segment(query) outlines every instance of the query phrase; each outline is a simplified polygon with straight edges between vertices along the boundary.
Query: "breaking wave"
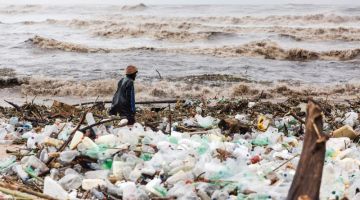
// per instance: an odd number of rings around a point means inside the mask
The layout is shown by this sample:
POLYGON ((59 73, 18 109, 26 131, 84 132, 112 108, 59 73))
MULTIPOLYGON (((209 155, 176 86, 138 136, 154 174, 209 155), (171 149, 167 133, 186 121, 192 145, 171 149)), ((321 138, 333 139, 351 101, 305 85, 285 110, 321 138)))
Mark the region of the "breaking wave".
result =
MULTIPOLYGON (((331 41, 335 40, 344 41, 360 41, 360 28, 356 27, 348 27, 341 22, 337 27, 328 27, 326 28, 322 25, 318 27, 297 26, 293 27, 286 23, 282 24, 274 23, 270 26, 257 26, 258 21, 253 21, 253 25, 249 26, 232 26, 219 22, 214 21, 215 25, 209 25, 210 21, 199 21, 192 18, 167 18, 151 17, 145 18, 142 16, 134 16, 130 18, 127 15, 120 18, 113 19, 89 20, 81 20, 77 19, 69 20, 62 20, 48 19, 42 22, 24 21, 23 24, 28 25, 39 23, 44 23, 52 25, 63 25, 78 29, 86 29, 91 35, 101 37, 118 39, 125 38, 139 38, 144 37, 161 40, 176 42, 191 42, 199 40, 211 40, 220 36, 224 38, 239 35, 245 35, 257 33, 277 34, 281 37, 289 38, 298 41, 331 41)), ((214 19, 219 20, 218 17, 213 17, 214 19)))
POLYGON ((68 42, 64 42, 53 39, 46 38, 38 36, 33 37, 24 42, 30 43, 41 49, 49 49, 60 50, 70 52, 90 53, 99 53, 97 52, 105 53, 109 53, 110 51, 106 49, 98 48, 91 48, 84 45, 76 44, 68 42))
POLYGON ((299 48, 285 49, 280 46, 275 42, 268 40, 251 42, 243 45, 235 46, 229 46, 205 48, 196 47, 192 48, 166 48, 144 47, 135 47, 124 49, 93 48, 82 45, 50 39, 39 36, 36 36, 26 41, 39 48, 45 49, 49 49, 83 53, 100 53, 121 52, 142 50, 143 51, 152 51, 170 53, 184 53, 216 56, 221 57, 238 57, 242 56, 251 57, 261 57, 266 59, 298 61, 321 60, 351 60, 357 58, 360 54, 360 48, 345 50, 335 50, 318 52, 299 48))
POLYGON ((10 6, 1 7, 0 10, 0 14, 24 14, 38 11, 43 8, 42 7, 41 5, 8 5, 10 6))
POLYGON ((128 11, 142 11, 146 9, 147 7, 145 4, 141 3, 140 4, 134 5, 126 5, 121 8, 121 10, 128 11))

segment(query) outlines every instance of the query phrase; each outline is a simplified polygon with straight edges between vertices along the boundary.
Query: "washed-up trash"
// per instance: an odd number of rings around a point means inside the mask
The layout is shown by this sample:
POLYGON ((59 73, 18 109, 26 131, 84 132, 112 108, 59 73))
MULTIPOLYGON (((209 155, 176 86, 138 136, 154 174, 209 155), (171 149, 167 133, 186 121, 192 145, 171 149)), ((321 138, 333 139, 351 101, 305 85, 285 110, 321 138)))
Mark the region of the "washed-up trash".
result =
POLYGON ((68 199, 69 198, 69 194, 63 189, 59 183, 49 177, 46 177, 44 181, 44 186, 43 193, 57 199, 64 200, 68 199))
POLYGON ((249 102, 248 104, 248 108, 251 108, 255 106, 256 102, 249 102))
POLYGON ((212 116, 203 117, 200 115, 196 115, 195 118, 200 127, 207 129, 213 127, 216 122, 215 118, 211 117, 212 116))
POLYGON ((106 184, 106 182, 104 180, 100 179, 83 179, 82 184, 82 189, 86 190, 90 190, 94 188, 96 188, 100 186, 105 186, 106 184))
POLYGON ((120 127, 125 126, 128 124, 128 120, 127 119, 123 119, 119 122, 118 126, 119 124, 120 127))
POLYGON ((261 131, 266 131, 270 124, 270 120, 265 116, 264 115, 260 115, 258 118, 257 124, 257 128, 261 131))
POLYGON ((22 181, 26 181, 30 178, 28 174, 28 173, 25 172, 22 166, 23 165, 17 164, 12 167, 13 171, 17 174, 17 176, 21 178, 22 181))
POLYGON ((220 120, 218 124, 219 128, 223 131, 228 131, 228 133, 237 133, 244 134, 251 131, 251 128, 246 124, 242 123, 238 120, 237 119, 227 118, 229 119, 224 119, 220 120))
POLYGON ((76 131, 70 143, 70 149, 75 149, 77 146, 82 140, 84 136, 84 134, 82 132, 78 131, 76 131))
POLYGON ((353 139, 357 138, 360 134, 360 133, 355 132, 351 126, 350 125, 346 125, 332 132, 332 136, 337 138, 340 137, 347 137, 351 139, 353 139))
MULTIPOLYGON (((261 101, 257 101, 255 106, 248 108, 248 101, 226 105, 226 101, 217 101, 215 106, 200 106, 198 102, 194 102, 185 109, 190 115, 178 115, 177 111, 173 110, 171 135, 155 128, 158 124, 151 129, 138 123, 131 127, 120 125, 116 122, 99 125, 84 131, 84 127, 104 119, 98 114, 86 114, 84 122, 79 125, 79 129, 75 131, 81 115, 72 120, 56 120, 40 127, 23 127, 27 122, 19 118, 11 125, 8 120, 0 121, 0 138, 7 138, 11 135, 26 140, 26 144, 11 157, 0 162, 1 174, 5 174, 20 183, 24 180, 31 188, 33 183, 44 186, 43 193, 58 199, 103 199, 110 195, 116 199, 150 199, 154 198, 205 199, 285 199, 295 174, 303 144, 303 137, 295 133, 304 128, 302 123, 277 107, 276 113, 268 113, 272 108, 266 105, 266 115, 260 115, 261 101), (200 115, 192 116, 197 106, 206 117, 200 115), (22 133, 15 130, 21 127, 22 133), (231 110, 229 115, 227 110, 231 110)), ((358 122, 354 120, 354 126, 347 125, 334 131, 334 126, 341 125, 344 112, 339 112, 337 121, 326 120, 326 132, 333 132, 333 137, 326 142, 326 153, 321 193, 321 199, 341 198, 346 197, 352 199, 356 196, 357 180, 360 176, 359 148, 352 133, 359 129, 358 122)), ((150 122, 158 121, 170 130, 168 110, 164 115, 150 122)), ((298 111, 302 109, 298 106, 293 108, 299 116, 305 117, 298 111)), ((349 118, 356 119, 354 114, 349 114, 349 118)))
POLYGON ((10 156, 6 157, 2 159, 0 159, 0 171, 4 171, 11 167, 15 162, 16 160, 16 156, 10 156))
POLYGON ((76 173, 77 174, 67 174, 64 176, 59 180, 59 184, 66 190, 68 191, 78 189, 82 184, 83 177, 80 175, 76 173))
POLYGON ((354 112, 350 112, 346 113, 343 119, 343 124, 348 125, 352 127, 353 127, 358 124, 358 117, 359 117, 358 113, 354 112))

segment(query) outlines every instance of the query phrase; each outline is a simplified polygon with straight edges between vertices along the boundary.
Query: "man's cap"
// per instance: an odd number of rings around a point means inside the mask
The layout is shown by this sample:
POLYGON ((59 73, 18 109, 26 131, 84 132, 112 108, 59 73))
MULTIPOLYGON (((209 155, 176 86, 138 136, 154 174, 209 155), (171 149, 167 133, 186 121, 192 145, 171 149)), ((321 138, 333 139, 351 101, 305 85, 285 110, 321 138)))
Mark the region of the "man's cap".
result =
POLYGON ((130 65, 126 67, 125 72, 126 75, 129 75, 137 73, 138 71, 137 67, 133 65, 130 65))

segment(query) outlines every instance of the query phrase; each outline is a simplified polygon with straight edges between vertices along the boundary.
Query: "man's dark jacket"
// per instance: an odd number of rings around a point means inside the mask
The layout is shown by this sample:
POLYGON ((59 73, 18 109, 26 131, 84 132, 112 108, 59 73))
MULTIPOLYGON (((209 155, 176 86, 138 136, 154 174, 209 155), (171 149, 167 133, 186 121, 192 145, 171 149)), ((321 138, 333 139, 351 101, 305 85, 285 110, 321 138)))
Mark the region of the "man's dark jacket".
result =
POLYGON ((109 112, 110 115, 115 115, 119 114, 120 116, 133 117, 135 114, 135 99, 134 84, 134 80, 129 77, 126 77, 121 79, 118 83, 118 87, 116 93, 115 93, 112 101, 112 105, 109 112))

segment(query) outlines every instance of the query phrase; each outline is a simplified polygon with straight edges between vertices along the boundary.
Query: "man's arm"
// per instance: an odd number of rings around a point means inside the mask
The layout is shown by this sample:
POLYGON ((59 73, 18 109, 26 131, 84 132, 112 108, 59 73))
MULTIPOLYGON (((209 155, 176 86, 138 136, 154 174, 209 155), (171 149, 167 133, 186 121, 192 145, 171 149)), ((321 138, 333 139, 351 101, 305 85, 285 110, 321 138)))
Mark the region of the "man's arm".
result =
POLYGON ((130 105, 130 110, 132 114, 135 114, 135 93, 134 84, 133 82, 129 82, 131 83, 127 86, 126 93, 126 97, 130 105))
POLYGON ((132 114, 135 114, 136 109, 135 108, 135 94, 134 85, 132 82, 129 87, 129 94, 128 92, 130 99, 129 97, 130 102, 130 106, 132 107, 130 107, 132 114))

